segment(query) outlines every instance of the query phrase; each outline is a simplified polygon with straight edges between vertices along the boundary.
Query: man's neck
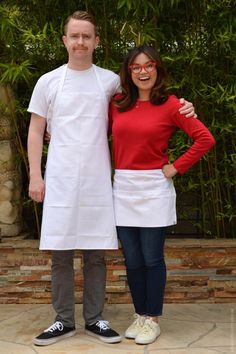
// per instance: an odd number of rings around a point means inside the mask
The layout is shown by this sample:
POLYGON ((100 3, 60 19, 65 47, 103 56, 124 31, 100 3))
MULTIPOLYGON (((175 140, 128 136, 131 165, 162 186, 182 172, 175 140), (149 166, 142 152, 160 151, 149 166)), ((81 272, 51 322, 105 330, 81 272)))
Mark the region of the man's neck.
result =
POLYGON ((71 70, 76 70, 81 71, 86 70, 90 68, 91 68, 92 64, 92 61, 75 61, 77 62, 69 60, 68 63, 68 68, 73 69, 71 70))

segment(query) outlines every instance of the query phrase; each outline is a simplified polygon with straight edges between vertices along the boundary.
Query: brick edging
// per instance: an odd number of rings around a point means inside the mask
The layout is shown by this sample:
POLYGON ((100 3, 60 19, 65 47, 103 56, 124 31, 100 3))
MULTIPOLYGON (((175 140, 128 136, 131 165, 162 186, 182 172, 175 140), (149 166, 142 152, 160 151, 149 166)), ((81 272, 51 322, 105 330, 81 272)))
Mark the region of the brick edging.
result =
MULTIPOLYGON (((209 240, 201 239, 167 239, 165 253, 168 272, 168 279, 166 289, 165 302, 171 303, 175 302, 182 303, 205 302, 211 303, 226 302, 236 302, 236 239, 209 240)), ((38 240, 27 240, 15 237, 15 238, 4 238, 0 244, 0 303, 51 303, 50 282, 50 272, 51 262, 50 251, 38 251, 38 240)), ((130 303, 131 299, 127 283, 122 251, 106 251, 107 275, 106 298, 108 303, 130 303)), ((83 281, 81 272, 82 264, 82 259, 80 251, 76 251, 75 260, 76 303, 82 303, 83 281)))

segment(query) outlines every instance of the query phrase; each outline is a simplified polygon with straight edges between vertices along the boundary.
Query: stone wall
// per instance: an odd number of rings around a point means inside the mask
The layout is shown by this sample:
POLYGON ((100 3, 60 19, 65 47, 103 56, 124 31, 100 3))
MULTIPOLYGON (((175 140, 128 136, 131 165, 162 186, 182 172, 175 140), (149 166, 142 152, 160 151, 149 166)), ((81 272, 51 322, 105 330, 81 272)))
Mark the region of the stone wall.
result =
MULTIPOLYGON (((207 240, 185 239, 167 239, 165 251, 168 273, 168 278, 165 297, 165 303, 180 303, 203 302, 213 303, 226 302, 236 302, 236 240, 207 240)), ((38 251, 38 240, 26 240, 19 238, 4 238, 0 244, 0 303, 51 303, 50 282, 50 251, 38 251)), ((107 273, 106 300, 109 303, 130 303, 131 299, 127 283, 122 251, 106 251, 107 273)), ((82 303, 83 279, 81 272, 82 262, 81 253, 77 250, 75 258, 76 302, 82 303)))
POLYGON ((14 101, 13 97, 9 88, 0 86, 0 236, 13 236, 18 235, 21 230, 21 207, 20 203, 21 197, 20 176, 19 167, 19 160, 17 163, 16 152, 16 148, 13 139, 14 135, 13 118, 13 110, 12 105, 14 101))

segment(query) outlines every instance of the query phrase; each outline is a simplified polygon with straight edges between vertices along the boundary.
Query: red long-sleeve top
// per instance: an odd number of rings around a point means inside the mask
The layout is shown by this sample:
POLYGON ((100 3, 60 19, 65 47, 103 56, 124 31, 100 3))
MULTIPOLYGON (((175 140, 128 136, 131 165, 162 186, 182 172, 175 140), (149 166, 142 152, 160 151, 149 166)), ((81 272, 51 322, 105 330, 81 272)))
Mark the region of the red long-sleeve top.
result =
POLYGON ((145 170, 160 169, 169 162, 167 150, 169 141, 175 130, 179 128, 185 132, 189 137, 193 139, 193 143, 190 148, 173 162, 174 166, 180 174, 184 173, 206 153, 215 143, 215 139, 201 121, 195 118, 187 118, 179 113, 179 109, 181 105, 178 98, 174 96, 169 96, 168 100, 164 103, 160 105, 154 105, 148 101, 138 101, 135 107, 130 110, 123 112, 119 112, 113 103, 111 103, 109 113, 109 129, 113 137, 113 145, 114 163, 116 169, 145 170))

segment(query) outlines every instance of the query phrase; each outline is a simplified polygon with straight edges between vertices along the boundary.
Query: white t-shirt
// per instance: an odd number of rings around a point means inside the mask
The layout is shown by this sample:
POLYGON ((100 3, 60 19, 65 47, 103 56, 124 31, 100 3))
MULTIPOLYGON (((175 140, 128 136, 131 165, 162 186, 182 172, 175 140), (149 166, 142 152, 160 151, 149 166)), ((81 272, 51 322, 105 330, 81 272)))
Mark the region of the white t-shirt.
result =
MULTIPOLYGON (((35 85, 27 111, 38 115, 47 119, 49 115, 49 110, 54 103, 54 102, 64 67, 62 66, 41 76, 35 85)), ((66 75, 62 90, 66 92, 76 92, 91 93, 91 96, 101 91, 94 72, 93 65, 91 68, 82 71, 74 70, 67 68, 66 75)), ((96 66, 97 71, 100 76, 100 80, 102 84, 108 100, 116 93, 120 91, 120 80, 118 75, 109 70, 101 68, 96 66)))

